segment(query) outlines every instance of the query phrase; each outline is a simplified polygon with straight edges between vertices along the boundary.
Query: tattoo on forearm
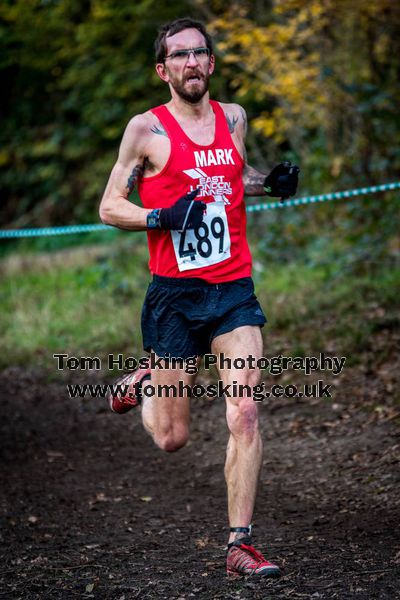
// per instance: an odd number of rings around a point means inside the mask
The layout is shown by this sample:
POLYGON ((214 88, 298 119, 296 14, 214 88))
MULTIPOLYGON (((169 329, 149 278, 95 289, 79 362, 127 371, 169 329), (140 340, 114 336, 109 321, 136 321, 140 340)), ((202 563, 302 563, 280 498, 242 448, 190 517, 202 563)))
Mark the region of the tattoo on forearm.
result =
POLYGON ((233 133, 236 125, 239 119, 238 118, 238 117, 233 116, 232 118, 226 113, 225 112, 226 119, 230 133, 233 133))
POLYGON ((158 135, 163 135, 167 137, 168 137, 168 134, 162 125, 160 122, 160 124, 152 126, 151 129, 152 132, 158 135))
POLYGON ((264 186, 264 182, 266 175, 261 173, 252 167, 246 164, 243 173, 244 192, 246 196, 258 196, 265 195, 264 186))
POLYGON ((144 168, 143 164, 137 164, 133 169, 128 179, 126 187, 128 195, 132 192, 138 179, 143 175, 144 169, 144 168))

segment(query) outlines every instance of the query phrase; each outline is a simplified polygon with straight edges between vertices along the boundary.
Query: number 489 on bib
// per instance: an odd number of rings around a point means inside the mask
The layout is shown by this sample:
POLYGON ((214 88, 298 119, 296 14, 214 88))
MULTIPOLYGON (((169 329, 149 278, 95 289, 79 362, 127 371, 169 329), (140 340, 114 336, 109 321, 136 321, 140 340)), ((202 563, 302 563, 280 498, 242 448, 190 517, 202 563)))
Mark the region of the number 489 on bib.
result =
POLYGON ((207 212, 203 219, 202 223, 195 229, 186 231, 181 233, 177 231, 171 232, 174 249, 179 270, 182 271, 204 267, 218 263, 223 261, 230 257, 230 238, 224 202, 212 202, 207 205, 207 212))

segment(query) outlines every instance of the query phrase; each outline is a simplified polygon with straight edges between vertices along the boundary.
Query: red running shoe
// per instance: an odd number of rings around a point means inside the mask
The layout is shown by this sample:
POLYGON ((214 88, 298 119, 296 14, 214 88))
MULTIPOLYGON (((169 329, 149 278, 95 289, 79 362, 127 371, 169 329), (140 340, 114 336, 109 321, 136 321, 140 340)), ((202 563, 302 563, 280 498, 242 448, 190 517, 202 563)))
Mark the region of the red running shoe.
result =
POLYGON ((126 374, 120 378, 110 387, 110 391, 107 397, 109 405, 112 411, 119 414, 123 414, 140 404, 141 400, 140 395, 140 385, 144 378, 149 378, 151 372, 151 368, 143 369, 138 368, 136 371, 126 374))
POLYGON ((230 577, 248 576, 265 577, 276 577, 280 575, 280 570, 278 566, 266 560, 261 553, 252 546, 250 538, 242 538, 228 545, 227 562, 227 575, 230 577))

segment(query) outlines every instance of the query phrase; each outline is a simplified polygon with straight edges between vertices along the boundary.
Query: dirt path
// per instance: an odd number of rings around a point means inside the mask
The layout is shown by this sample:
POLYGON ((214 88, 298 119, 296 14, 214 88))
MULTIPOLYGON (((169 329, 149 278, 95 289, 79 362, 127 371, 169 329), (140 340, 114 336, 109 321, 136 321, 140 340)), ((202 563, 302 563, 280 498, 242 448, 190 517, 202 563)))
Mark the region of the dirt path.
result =
POLYGON ((226 515, 223 464, 227 438, 223 401, 193 400, 192 438, 188 446, 172 456, 161 453, 143 431, 136 413, 118 417, 107 412, 101 400, 70 400, 64 382, 46 382, 46 373, 10 368, 1 374, 1 549, 0 597, 7 599, 59 598, 162 599, 324 599, 394 600, 399 597, 399 528, 400 518, 398 474, 399 437, 394 408, 374 409, 375 396, 384 392, 380 380, 358 372, 347 373, 348 380, 343 380, 333 402, 276 400, 260 407, 265 444, 264 465, 254 522, 255 544, 285 570, 280 580, 230 582, 224 573, 224 546, 226 542, 226 515))

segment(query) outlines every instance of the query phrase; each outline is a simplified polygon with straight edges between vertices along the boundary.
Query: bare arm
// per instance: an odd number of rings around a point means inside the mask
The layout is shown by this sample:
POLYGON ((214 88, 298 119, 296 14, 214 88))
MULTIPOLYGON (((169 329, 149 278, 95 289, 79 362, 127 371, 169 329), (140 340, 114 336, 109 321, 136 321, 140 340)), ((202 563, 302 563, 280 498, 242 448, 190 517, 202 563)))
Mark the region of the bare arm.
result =
POLYGON ((247 116, 245 111, 241 106, 240 108, 243 134, 243 142, 245 166, 243 172, 244 194, 247 196, 261 196, 266 195, 264 188, 264 182, 266 175, 251 166, 247 162, 247 152, 245 146, 245 140, 247 132, 247 116))
POLYGON ((268 175, 259 171, 247 163, 247 155, 245 146, 245 142, 247 130, 247 117, 243 108, 236 104, 225 105, 225 114, 227 123, 234 142, 244 161, 243 175, 244 193, 247 196, 261 196, 268 195, 274 197, 280 197, 282 202, 290 197, 295 195, 297 190, 299 169, 297 165, 291 165, 290 161, 286 161, 275 166, 268 175))
POLYGON ((145 155, 143 142, 145 135, 146 122, 141 114, 131 120, 126 129, 120 146, 118 158, 112 170, 100 205, 99 214, 103 223, 127 230, 147 230, 146 218, 151 209, 143 209, 128 200, 128 196, 133 190, 139 178, 143 175, 145 155))
POLYGON ((246 163, 244 169, 243 173, 244 193, 247 196, 262 196, 266 195, 264 188, 264 183, 266 175, 257 170, 246 163))

